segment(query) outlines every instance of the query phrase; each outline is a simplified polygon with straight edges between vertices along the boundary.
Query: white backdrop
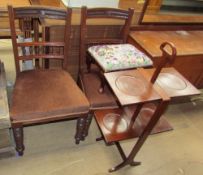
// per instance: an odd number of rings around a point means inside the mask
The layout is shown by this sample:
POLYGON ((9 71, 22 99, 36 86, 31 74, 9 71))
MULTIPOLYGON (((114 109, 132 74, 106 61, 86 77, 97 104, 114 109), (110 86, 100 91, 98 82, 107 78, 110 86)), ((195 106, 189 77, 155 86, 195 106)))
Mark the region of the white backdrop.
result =
POLYGON ((88 7, 113 7, 117 8, 118 6, 119 0, 62 0, 62 1, 66 6, 75 7, 80 7, 84 5, 88 7))

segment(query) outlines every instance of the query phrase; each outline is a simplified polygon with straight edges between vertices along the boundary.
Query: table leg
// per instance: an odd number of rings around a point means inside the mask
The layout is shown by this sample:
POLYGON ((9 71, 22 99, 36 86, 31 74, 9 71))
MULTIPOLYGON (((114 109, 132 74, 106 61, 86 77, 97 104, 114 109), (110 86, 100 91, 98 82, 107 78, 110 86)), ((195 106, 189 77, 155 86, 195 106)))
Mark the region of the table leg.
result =
POLYGON ((125 160, 125 158, 122 154, 122 152, 121 151, 121 155, 124 160, 123 162, 116 166, 110 169, 109 172, 113 172, 118 170, 122 168, 127 165, 135 166, 140 165, 140 162, 134 162, 134 159, 136 155, 141 148, 144 143, 154 127, 159 120, 161 116, 164 112, 168 105, 169 101, 161 101, 159 105, 157 106, 156 110, 153 115, 151 119, 137 141, 129 155, 125 160))

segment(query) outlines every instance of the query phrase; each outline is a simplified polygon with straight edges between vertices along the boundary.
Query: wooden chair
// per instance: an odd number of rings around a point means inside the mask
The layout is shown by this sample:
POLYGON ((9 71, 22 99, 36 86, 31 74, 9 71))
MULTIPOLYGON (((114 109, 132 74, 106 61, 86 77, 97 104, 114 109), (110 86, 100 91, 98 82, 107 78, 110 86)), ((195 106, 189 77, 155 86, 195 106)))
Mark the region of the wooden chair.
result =
POLYGON ((152 62, 148 57, 133 46, 129 44, 126 44, 126 42, 130 28, 132 18, 134 11, 133 9, 125 10, 113 8, 92 8, 82 7, 81 12, 81 21, 80 44, 80 61, 86 59, 87 69, 90 73, 92 63, 96 64, 99 68, 101 73, 100 72, 101 85, 99 91, 103 93, 104 83, 103 72, 108 72, 120 70, 129 69, 140 67, 151 66, 152 62), (88 37, 89 33, 90 34, 88 29, 91 27, 91 20, 100 25, 100 23, 107 23, 106 27, 113 22, 119 22, 119 27, 109 34, 107 28, 103 36, 97 36, 99 35, 96 31, 94 37, 88 37), (105 22, 104 19, 108 21, 110 22, 105 22))
POLYGON ((133 166, 140 165, 140 162, 135 162, 134 158, 157 123, 164 112, 171 98, 160 88, 156 85, 154 83, 159 74, 167 59, 174 60, 176 53, 175 47, 169 43, 162 43, 163 58, 164 62, 158 67, 151 78, 150 80, 144 76, 145 69, 129 70, 122 71, 116 72, 105 73, 104 75, 107 81, 111 87, 117 97, 119 102, 122 107, 118 109, 104 110, 99 110, 94 113, 96 121, 104 139, 107 144, 115 144, 123 160, 120 164, 110 169, 109 172, 115 171, 127 165, 133 166), (119 142, 127 139, 131 139, 137 137, 139 138, 136 143, 133 147, 129 155, 126 156, 119 142), (147 121, 145 126, 141 125, 136 121, 143 118, 147 120, 147 121), (172 49, 172 54, 168 53, 165 49, 166 45, 172 49))
MULTIPOLYGON (((108 40, 104 39, 104 35, 101 33, 105 30, 112 30, 105 26, 100 26, 102 32, 101 32, 97 29, 96 28, 97 32, 94 33, 87 32, 91 30, 90 28, 95 26, 88 26, 86 22, 86 20, 91 17, 90 16, 89 12, 93 11, 93 13, 98 10, 96 9, 98 8, 90 9, 85 8, 87 7, 82 7, 81 14, 80 38, 80 51, 79 68, 78 83, 79 85, 86 95, 90 103, 90 112, 88 116, 87 123, 89 124, 86 126, 90 126, 93 114, 94 111, 100 109, 111 109, 118 108, 117 102, 115 97, 113 93, 111 91, 107 85, 105 88, 105 92, 101 93, 100 94, 98 90, 100 87, 100 79, 99 74, 100 74, 99 70, 96 66, 92 67, 91 71, 90 72, 90 67, 91 63, 89 62, 91 58, 87 51, 87 48, 92 45, 96 44, 98 44, 94 42, 103 43, 111 42, 109 43, 115 42, 122 43, 124 39, 117 39, 113 38, 108 40), (99 38, 98 34, 99 35, 98 33, 102 34, 100 36, 99 38), (93 33, 94 37, 88 35, 92 35, 93 33)), ((98 9, 99 10, 106 12, 112 10, 107 8, 103 9, 98 9)), ((127 37, 127 33, 125 33, 125 37, 125 41, 127 37)), ((90 127, 87 127, 87 131, 88 129, 90 127)), ((94 18, 94 14, 92 16, 94 18)), ((87 132, 86 135, 88 134, 87 132)))
POLYGON ((69 51, 69 44, 71 20, 71 9, 64 10, 55 8, 41 7, 19 7, 13 8, 12 6, 8 6, 9 17, 10 21, 11 34, 16 70, 16 80, 12 97, 12 103, 10 109, 10 115, 14 137, 16 145, 16 149, 19 155, 23 155, 24 148, 23 139, 23 127, 29 125, 38 124, 67 119, 77 119, 77 131, 75 137, 77 145, 82 140, 84 140, 85 127, 87 115, 89 111, 89 104, 85 96, 66 70, 69 51), (64 42, 45 42, 39 37, 40 29, 39 20, 42 20, 46 18, 65 22, 65 27, 64 42), (39 61, 35 65, 32 70, 26 70, 22 71, 22 63, 28 60, 34 60, 37 59, 41 60, 46 59, 59 59, 63 61, 63 65, 61 69, 43 69, 43 62, 39 61), (25 38, 29 37, 31 42, 17 42, 17 35, 21 35, 25 38), (16 23, 19 23, 21 31, 17 33, 16 30, 16 23))
MULTIPOLYGON (((88 131, 92 118, 94 111, 104 109, 114 109, 119 107, 119 103, 118 103, 116 98, 112 91, 107 84, 105 87, 105 91, 101 94, 98 90, 101 86, 101 78, 103 81, 103 76, 101 76, 101 71, 98 66, 91 65, 94 60, 91 56, 87 50, 90 46, 105 44, 121 44, 126 43, 127 36, 129 31, 131 18, 134 10, 130 9, 128 11, 124 10, 107 8, 93 8, 87 9, 86 7, 82 7, 81 16, 80 39, 80 49, 79 70, 78 83, 81 88, 86 95, 90 103, 90 112, 88 116, 87 123, 87 127, 86 131, 88 131), (120 24, 112 27, 108 21, 110 18, 112 21, 112 18, 124 21, 123 25, 120 24), (91 25, 87 22, 92 20, 96 20, 93 22, 100 25, 99 21, 101 21, 104 23, 107 23, 107 25, 101 25, 97 26, 91 25), (107 19, 107 21, 102 21, 104 19, 107 19)), ((171 128, 167 121, 162 117, 159 123, 152 133, 156 133, 168 130, 171 130, 171 128)), ((141 123, 145 124, 145 120, 142 120, 141 123)))

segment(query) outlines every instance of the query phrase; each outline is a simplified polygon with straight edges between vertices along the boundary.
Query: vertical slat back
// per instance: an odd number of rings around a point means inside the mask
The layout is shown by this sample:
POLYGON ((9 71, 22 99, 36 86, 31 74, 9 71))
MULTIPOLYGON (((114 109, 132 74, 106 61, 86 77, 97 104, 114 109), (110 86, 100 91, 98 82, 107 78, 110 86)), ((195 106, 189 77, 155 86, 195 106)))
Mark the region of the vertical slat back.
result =
POLYGON ((17 75, 20 71, 20 65, 19 60, 35 60, 35 67, 38 68, 40 67, 39 59, 59 59, 63 60, 63 68, 67 67, 67 62, 69 47, 70 34, 71 22, 71 18, 72 10, 68 8, 65 10, 57 8, 45 7, 38 6, 20 7, 13 8, 12 6, 8 6, 9 17, 11 32, 11 36, 13 45, 13 49, 15 60, 16 69, 17 75), (55 42, 43 41, 43 33, 41 33, 46 26, 46 22, 44 22, 46 19, 54 21, 54 24, 57 24, 57 20, 64 21, 65 25, 64 41, 60 42, 55 42), (17 38, 18 34, 23 35, 23 39, 28 39, 28 41, 21 43, 17 42, 17 38), (16 26, 16 21, 20 22, 19 23, 19 30, 16 26), (19 52, 20 49, 22 53, 19 52))

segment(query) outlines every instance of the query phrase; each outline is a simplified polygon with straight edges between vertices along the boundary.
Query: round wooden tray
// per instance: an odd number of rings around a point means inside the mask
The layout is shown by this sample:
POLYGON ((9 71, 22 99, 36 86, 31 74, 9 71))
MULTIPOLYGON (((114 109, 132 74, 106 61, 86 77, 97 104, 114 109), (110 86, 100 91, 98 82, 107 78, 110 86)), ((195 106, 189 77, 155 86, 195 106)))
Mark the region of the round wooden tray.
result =
POLYGON ((163 87, 163 86, 168 89, 173 90, 183 90, 187 88, 187 83, 182 79, 177 76, 174 75, 169 73, 160 73, 159 77, 158 78, 158 84, 163 87))
POLYGON ((113 113, 109 113, 105 115, 103 119, 103 122, 106 129, 110 132, 114 131, 118 133, 121 133, 126 131, 128 127, 128 123, 127 122, 124 118, 120 116, 120 114, 113 113))
POLYGON ((116 87, 123 93, 130 96, 139 96, 145 92, 146 91, 146 87, 142 80, 138 77, 136 77, 128 75, 124 75, 120 76, 116 79, 115 84, 116 82, 116 87))
POLYGON ((143 107, 140 112, 138 116, 138 118, 136 124, 140 125, 138 126, 143 126, 144 124, 144 126, 148 123, 152 116, 155 111, 155 107, 156 109, 155 105, 147 105, 143 107))

